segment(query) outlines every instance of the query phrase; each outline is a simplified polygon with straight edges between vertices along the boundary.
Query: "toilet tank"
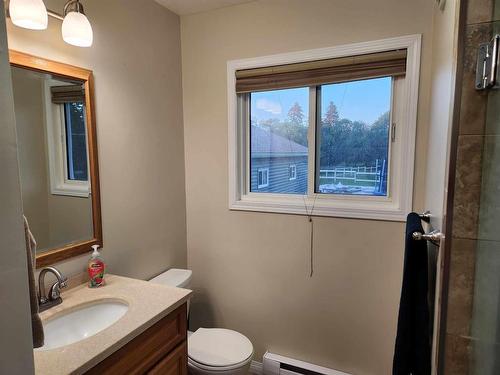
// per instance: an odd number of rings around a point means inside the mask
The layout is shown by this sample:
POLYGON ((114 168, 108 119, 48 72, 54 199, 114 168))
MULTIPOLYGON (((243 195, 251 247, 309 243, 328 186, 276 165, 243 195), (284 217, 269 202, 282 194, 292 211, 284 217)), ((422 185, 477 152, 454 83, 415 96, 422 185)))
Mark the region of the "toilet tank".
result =
POLYGON ((185 269, 180 269, 172 268, 158 275, 150 280, 150 282, 157 284, 165 285, 182 288, 186 288, 189 286, 192 276, 192 271, 185 269))

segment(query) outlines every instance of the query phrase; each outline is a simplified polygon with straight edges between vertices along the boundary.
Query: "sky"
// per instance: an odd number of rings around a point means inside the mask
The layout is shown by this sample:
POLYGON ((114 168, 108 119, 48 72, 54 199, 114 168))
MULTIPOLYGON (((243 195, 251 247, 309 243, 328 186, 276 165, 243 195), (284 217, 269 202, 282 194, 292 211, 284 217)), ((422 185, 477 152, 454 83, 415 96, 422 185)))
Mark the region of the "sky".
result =
MULTIPOLYGON (((322 115, 331 100, 336 105, 341 118, 347 118, 353 121, 362 121, 370 125, 382 114, 390 109, 392 83, 390 77, 327 85, 322 86, 322 115)), ((295 102, 299 103, 306 117, 308 116, 308 104, 309 88, 297 88, 253 93, 251 95, 251 111, 252 119, 258 121, 276 118, 282 121, 286 119, 288 111, 295 102)))

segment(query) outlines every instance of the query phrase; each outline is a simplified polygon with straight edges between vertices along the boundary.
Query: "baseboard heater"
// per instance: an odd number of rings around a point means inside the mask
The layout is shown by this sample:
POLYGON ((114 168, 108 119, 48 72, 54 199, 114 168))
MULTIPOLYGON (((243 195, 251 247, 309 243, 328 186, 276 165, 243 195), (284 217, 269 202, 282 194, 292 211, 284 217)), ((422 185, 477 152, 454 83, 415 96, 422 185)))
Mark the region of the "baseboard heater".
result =
POLYGON ((266 352, 263 357, 263 374, 266 375, 350 375, 350 374, 336 370, 320 366, 272 353, 266 352))

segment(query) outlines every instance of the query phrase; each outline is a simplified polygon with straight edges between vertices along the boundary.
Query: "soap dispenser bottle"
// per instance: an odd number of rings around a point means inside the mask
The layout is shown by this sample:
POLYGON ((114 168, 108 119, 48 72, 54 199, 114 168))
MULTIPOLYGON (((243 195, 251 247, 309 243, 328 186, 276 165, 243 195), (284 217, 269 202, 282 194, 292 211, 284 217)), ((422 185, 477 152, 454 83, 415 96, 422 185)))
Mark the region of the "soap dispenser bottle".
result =
POLYGON ((98 250, 99 246, 97 244, 92 246, 93 252, 90 259, 88 263, 88 272, 90 280, 89 285, 90 288, 94 288, 99 287, 104 285, 104 281, 105 265, 102 259, 98 250))

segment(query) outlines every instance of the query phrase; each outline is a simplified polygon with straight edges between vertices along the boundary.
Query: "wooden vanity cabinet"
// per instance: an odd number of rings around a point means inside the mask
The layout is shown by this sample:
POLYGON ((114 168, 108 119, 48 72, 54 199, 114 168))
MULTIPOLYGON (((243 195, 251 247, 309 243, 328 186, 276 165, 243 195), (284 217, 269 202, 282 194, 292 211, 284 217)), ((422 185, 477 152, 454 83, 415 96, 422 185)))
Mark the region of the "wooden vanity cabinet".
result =
POLYGON ((187 311, 186 303, 184 304, 159 321, 88 371, 87 374, 106 375, 131 375, 135 374, 166 375, 187 375, 187 323, 186 319, 187 311))

